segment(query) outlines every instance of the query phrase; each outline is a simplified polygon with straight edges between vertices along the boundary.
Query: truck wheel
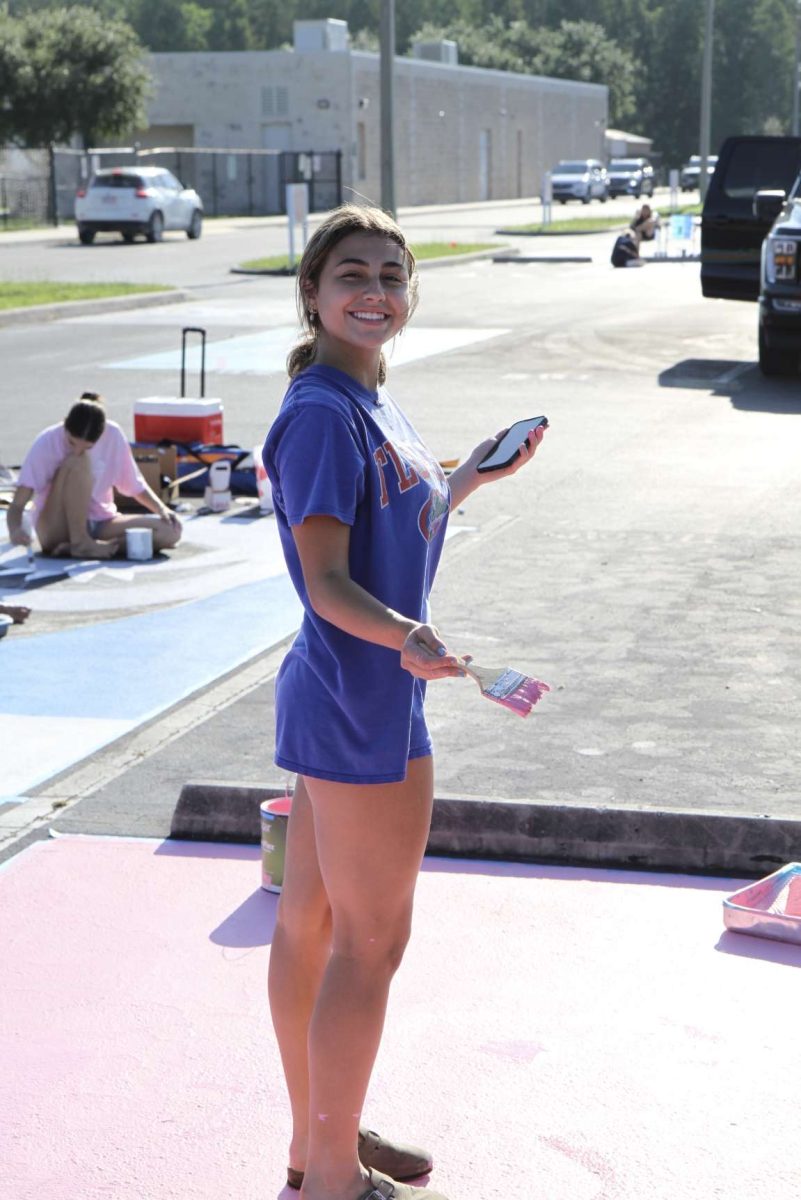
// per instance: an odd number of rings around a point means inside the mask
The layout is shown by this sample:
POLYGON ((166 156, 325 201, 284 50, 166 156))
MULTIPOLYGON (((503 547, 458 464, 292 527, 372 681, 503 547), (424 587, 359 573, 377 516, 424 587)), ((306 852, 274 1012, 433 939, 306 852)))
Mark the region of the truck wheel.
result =
POLYGON ((797 374, 799 354, 797 351, 779 350, 768 346, 763 329, 760 325, 759 334, 759 363, 760 369, 765 376, 773 377, 778 376, 790 376, 797 374))
POLYGON ((91 245, 94 241, 96 234, 95 230, 79 227, 78 234, 80 242, 84 245, 91 245))

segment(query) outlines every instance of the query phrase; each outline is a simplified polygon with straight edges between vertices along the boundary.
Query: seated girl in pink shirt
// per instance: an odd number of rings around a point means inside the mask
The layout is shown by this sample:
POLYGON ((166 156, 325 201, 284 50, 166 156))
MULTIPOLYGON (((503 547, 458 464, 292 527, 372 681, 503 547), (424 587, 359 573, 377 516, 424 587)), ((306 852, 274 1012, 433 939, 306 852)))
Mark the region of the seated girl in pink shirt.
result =
POLYGON ((32 540, 22 520, 26 504, 33 496, 33 524, 44 554, 82 558, 111 558, 123 548, 127 528, 151 528, 155 552, 172 547, 179 541, 182 529, 179 519, 148 486, 134 460, 127 440, 117 423, 107 420, 100 396, 85 392, 70 410, 63 423, 48 428, 37 436, 23 463, 7 520, 9 536, 14 545, 30 545, 32 540), (114 489, 135 499, 150 512, 143 514, 121 515, 114 501, 114 489))

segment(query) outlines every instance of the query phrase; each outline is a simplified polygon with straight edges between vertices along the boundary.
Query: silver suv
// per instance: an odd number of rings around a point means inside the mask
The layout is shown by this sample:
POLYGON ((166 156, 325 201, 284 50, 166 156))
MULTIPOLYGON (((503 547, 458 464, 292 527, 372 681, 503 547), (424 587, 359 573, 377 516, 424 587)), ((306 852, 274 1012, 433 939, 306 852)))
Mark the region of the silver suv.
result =
POLYGON ((167 170, 156 167, 117 167, 98 171, 92 178, 88 187, 77 192, 75 203, 75 214, 80 242, 90 245, 98 232, 119 232, 125 242, 132 243, 137 235, 142 235, 150 242, 161 241, 164 230, 182 230, 191 239, 198 239, 202 233, 203 206, 200 196, 192 189, 184 188, 178 179, 167 170))
POLYGON ((608 181, 607 172, 602 162, 594 159, 562 160, 551 170, 552 199, 565 204, 568 200, 575 199, 587 204, 593 199, 598 199, 604 203, 608 197, 608 181))

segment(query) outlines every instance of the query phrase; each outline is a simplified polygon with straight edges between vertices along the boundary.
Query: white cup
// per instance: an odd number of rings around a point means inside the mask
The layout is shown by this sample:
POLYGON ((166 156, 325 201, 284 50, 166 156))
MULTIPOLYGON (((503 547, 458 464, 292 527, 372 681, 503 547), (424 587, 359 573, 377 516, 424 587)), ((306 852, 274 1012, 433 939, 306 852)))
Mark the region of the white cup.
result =
POLYGON ((126 530, 126 557, 130 560, 147 560, 153 557, 153 537, 152 530, 148 528, 135 528, 126 530))

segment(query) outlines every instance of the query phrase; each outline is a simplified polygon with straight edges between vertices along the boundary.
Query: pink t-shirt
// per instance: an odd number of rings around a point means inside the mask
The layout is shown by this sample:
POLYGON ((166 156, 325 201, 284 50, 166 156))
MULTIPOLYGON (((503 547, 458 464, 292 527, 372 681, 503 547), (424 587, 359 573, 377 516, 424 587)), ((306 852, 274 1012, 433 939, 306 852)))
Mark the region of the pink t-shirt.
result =
MULTIPOLYGON (((88 520, 103 521, 113 518, 118 512, 114 499, 114 487, 124 495, 134 496, 146 489, 146 483, 133 458, 128 442, 120 427, 112 421, 107 421, 103 434, 87 452, 91 464, 93 484, 87 516, 88 520)), ((38 435, 25 458, 18 477, 18 485, 32 489, 34 493, 34 520, 38 519, 57 471, 71 451, 63 423, 48 428, 38 435)))

